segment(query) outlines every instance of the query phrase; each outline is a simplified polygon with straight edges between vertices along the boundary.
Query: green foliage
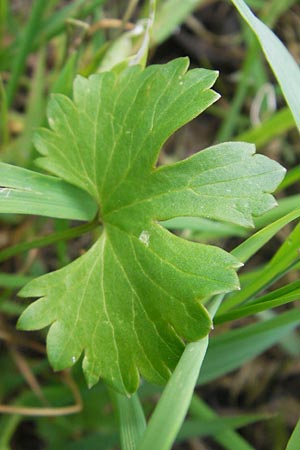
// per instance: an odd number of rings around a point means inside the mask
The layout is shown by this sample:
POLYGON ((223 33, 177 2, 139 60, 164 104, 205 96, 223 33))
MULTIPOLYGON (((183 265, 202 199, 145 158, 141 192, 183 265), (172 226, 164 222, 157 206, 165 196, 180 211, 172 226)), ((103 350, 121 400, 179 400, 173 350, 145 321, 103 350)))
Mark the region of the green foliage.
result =
POLYGON ((299 88, 300 78, 300 74, 299 67, 286 48, 273 32, 262 22, 255 16, 243 0, 232 0, 232 2, 236 7, 243 18, 252 29, 260 42, 261 46, 270 65, 273 70, 288 104, 297 126, 300 130, 300 110, 299 106, 300 100, 299 88))
POLYGON ((246 226, 252 225, 252 215, 259 215, 274 206, 274 198, 270 194, 283 178, 284 171, 277 163, 255 153, 252 145, 238 143, 224 144, 207 149, 177 164, 155 168, 159 150, 171 133, 209 106, 218 97, 210 88, 216 77, 214 72, 198 69, 187 72, 188 60, 179 58, 166 65, 150 67, 143 71, 138 67, 129 68, 119 76, 108 72, 85 79, 79 76, 74 83, 74 102, 61 95, 53 96, 48 109, 48 118, 51 130, 41 130, 35 140, 37 148, 44 156, 37 161, 40 166, 91 194, 99 206, 99 218, 104 226, 100 237, 88 252, 66 267, 32 281, 22 290, 20 295, 42 297, 22 314, 18 326, 23 329, 37 329, 51 325, 47 340, 49 359, 56 370, 75 364, 84 349, 83 367, 90 387, 101 377, 120 392, 134 392, 139 384, 139 374, 154 383, 163 383, 174 369, 182 352, 184 343, 197 340, 209 333, 211 320, 203 304, 210 296, 239 288, 235 270, 240 265, 235 258, 215 247, 185 241, 164 230, 157 222, 179 216, 191 215, 230 222, 246 226))
POLYGON ((300 437, 300 422, 299 420, 289 440, 286 450, 299 450, 300 446, 299 447, 300 437))
POLYGON ((7 164, 0 163, 0 175, 1 181, 0 198, 1 196, 0 209, 0 213, 15 213, 26 214, 30 211, 31 214, 51 217, 72 219, 77 220, 93 220, 97 211, 97 206, 93 199, 83 191, 55 177, 45 175, 26 169, 7 164))
MULTIPOLYGON (((280 19, 280 37, 296 48, 296 0, 235 0, 214 5, 208 0, 164 0, 109 2, 104 0, 34 1, 27 11, 22 2, 0 0, 0 211, 1 215, 0 262, 4 262, 0 275, 1 348, 0 414, 0 429, 0 448, 11 450, 26 443, 50 450, 84 449, 163 450, 192 445, 188 439, 208 435, 224 449, 255 450, 235 429, 258 420, 276 420, 276 425, 260 424, 268 432, 257 434, 255 425, 247 428, 245 435, 256 448, 285 449, 292 420, 284 405, 297 404, 285 384, 285 369, 299 353, 299 314, 292 302, 299 297, 299 226, 299 196, 298 137, 294 124, 299 125, 299 68, 271 30, 280 19), (243 364, 255 370, 259 361, 249 361, 276 344, 270 355, 283 355, 286 364, 278 366, 282 393, 286 393, 278 419, 256 413, 265 409, 277 415, 274 398, 267 399, 279 375, 258 379, 253 390, 244 387, 237 417, 220 417, 200 396, 210 404, 222 388, 229 394, 219 405, 222 409, 238 406, 235 401, 243 364), (114 389, 100 382, 89 391, 79 363, 69 371, 53 374, 40 343, 46 333, 21 333, 11 326, 29 304, 16 298, 15 291, 28 283, 23 295, 42 297, 27 309, 19 322, 29 329, 49 326, 48 353, 55 368, 71 366, 81 353, 87 380, 92 384, 102 376, 114 389), (170 134, 199 114, 219 97, 211 89, 217 72, 196 69, 188 72, 186 59, 142 70, 146 63, 162 62, 183 54, 190 54, 193 65, 218 69, 221 75, 216 88, 223 98, 200 121, 196 120, 171 139, 158 159, 159 151, 170 134), (283 176, 282 168, 239 141, 251 142, 264 153, 283 162, 290 170, 277 192, 278 208, 270 194, 283 176), (52 92, 49 108, 50 130, 40 130, 36 136, 41 171, 52 172, 52 176, 37 172, 32 136, 46 121, 45 107, 52 92), (71 416, 30 418, 29 428, 22 413, 55 414, 78 411, 80 392, 84 410, 71 416), (216 145, 184 160, 174 163, 210 142, 216 143, 231 139, 234 143, 216 145), (269 92, 281 108, 284 96, 289 107, 277 109, 269 103, 269 92), (236 273, 239 261, 247 265, 240 273, 240 291, 236 273), (138 393, 127 395, 138 386, 139 371, 144 378, 138 393), (164 389, 145 380, 162 383, 173 373, 164 389), (263 404, 251 401, 258 390, 263 404), (216 332, 207 340, 212 320, 216 332), (73 82, 77 73, 90 78, 77 77, 72 100, 73 82), (231 254, 204 242, 231 249, 231 254), (275 76, 271 80, 264 54, 275 76), (244 408, 251 408, 251 414, 241 414, 244 408), (65 265, 61 270, 35 278, 65 265), (268 427, 275 431, 269 438, 268 427), (95 244, 83 253, 91 241, 95 244)), ((299 423, 286 448, 299 449, 299 423)))

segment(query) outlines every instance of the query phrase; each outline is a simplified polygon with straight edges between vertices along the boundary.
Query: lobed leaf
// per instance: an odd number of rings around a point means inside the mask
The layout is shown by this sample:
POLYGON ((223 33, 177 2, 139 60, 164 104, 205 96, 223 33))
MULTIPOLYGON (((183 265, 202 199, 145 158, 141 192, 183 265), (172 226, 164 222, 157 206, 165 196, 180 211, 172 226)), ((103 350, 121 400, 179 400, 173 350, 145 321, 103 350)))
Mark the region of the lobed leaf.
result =
POLYGON ((84 255, 62 269, 33 280, 20 292, 23 297, 41 297, 22 314, 18 326, 24 329, 37 329, 51 325, 47 340, 49 359, 56 370, 73 365, 84 350, 83 366, 89 385, 95 384, 100 376, 121 393, 133 393, 139 385, 139 374, 155 384, 165 382, 177 364, 186 342, 195 341, 207 335, 211 327, 211 319, 203 303, 212 295, 228 292, 238 288, 236 270, 240 265, 235 257, 216 247, 185 241, 164 229, 158 222, 180 216, 197 216, 251 226, 253 215, 261 214, 276 204, 270 193, 283 178, 284 171, 279 164, 255 153, 253 145, 240 143, 223 144, 209 148, 179 163, 156 168, 159 152, 166 139, 175 131, 200 113, 219 97, 210 89, 216 78, 217 73, 202 69, 187 70, 189 61, 183 57, 165 65, 151 66, 144 70, 136 66, 127 69, 119 75, 110 72, 93 75, 88 79, 79 76, 74 83, 74 101, 62 95, 53 95, 48 110, 50 130, 41 130, 36 137, 36 145, 43 157, 39 159, 39 165, 68 182, 88 192, 99 206, 99 219, 103 224, 103 234, 84 255))

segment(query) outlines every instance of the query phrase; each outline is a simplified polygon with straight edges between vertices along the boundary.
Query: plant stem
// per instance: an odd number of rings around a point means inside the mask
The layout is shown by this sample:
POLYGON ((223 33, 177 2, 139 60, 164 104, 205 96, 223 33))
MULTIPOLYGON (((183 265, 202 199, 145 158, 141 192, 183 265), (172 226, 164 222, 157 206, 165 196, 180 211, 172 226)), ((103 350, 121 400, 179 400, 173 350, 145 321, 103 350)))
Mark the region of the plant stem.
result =
POLYGON ((4 261, 16 255, 24 252, 29 250, 33 248, 41 248, 61 241, 70 240, 95 229, 99 225, 98 221, 94 221, 89 223, 76 227, 66 230, 61 231, 41 238, 36 239, 32 241, 14 245, 0 252, 0 262, 4 261))

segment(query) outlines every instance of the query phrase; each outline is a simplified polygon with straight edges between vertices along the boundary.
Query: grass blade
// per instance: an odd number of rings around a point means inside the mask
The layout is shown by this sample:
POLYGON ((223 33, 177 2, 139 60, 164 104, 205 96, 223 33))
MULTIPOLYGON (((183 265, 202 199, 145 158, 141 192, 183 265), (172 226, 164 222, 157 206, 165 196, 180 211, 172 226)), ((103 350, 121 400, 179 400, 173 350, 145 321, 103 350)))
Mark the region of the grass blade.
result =
POLYGON ((33 4, 32 11, 27 24, 25 28, 23 37, 20 41, 17 54, 13 60, 13 64, 12 69, 11 76, 7 86, 7 101, 9 107, 13 100, 14 95, 18 84, 19 77, 23 72, 28 54, 30 53, 37 31, 43 12, 48 3, 43 0, 36 0, 33 4))
MULTIPOLYGON (((0 262, 4 261, 16 255, 27 251, 33 248, 41 248, 53 244, 57 243, 61 243, 65 241, 73 239, 93 230, 97 227, 97 223, 98 222, 94 221, 87 224, 60 231, 59 231, 48 236, 41 237, 28 242, 25 242, 11 246, 0 251, 0 262)), ((0 282, 1 280, 1 274, 0 276, 0 282)))
POLYGON ((199 384, 204 384, 232 371, 261 353, 279 341, 286 335, 299 325, 300 319, 300 312, 297 310, 291 310, 274 318, 257 323, 249 325, 240 329, 235 329, 218 336, 212 337, 209 346, 198 381, 199 384))
POLYGON ((66 62, 64 66, 59 73, 57 78, 52 86, 51 93, 60 93, 65 95, 71 97, 73 85, 74 78, 75 78, 78 60, 78 52, 73 52, 66 62))
POLYGON ((47 19, 43 23, 39 30, 39 34, 37 37, 35 44, 37 46, 41 43, 46 42, 55 36, 59 34, 65 30, 66 26, 66 20, 70 18, 79 19, 84 19, 90 14, 97 8, 101 6, 106 0, 93 0, 88 2, 85 0, 75 0, 68 4, 64 8, 60 9, 54 13, 47 19))
POLYGON ((281 136, 295 126, 294 120, 290 111, 287 107, 278 111, 259 125, 244 132, 233 138, 237 141, 242 141, 251 142, 255 144, 258 149, 262 147, 276 137, 281 136))
POLYGON ((262 22, 255 16, 243 0, 231 0, 243 18, 257 36, 263 51, 276 77, 292 113, 298 128, 300 131, 300 93, 299 89, 300 83, 300 71, 296 63, 286 48, 273 32, 262 22))
POLYGON ((181 25, 192 11, 201 4, 201 0, 168 0, 166 1, 160 1, 157 7, 157 12, 152 35, 153 43, 156 45, 160 44, 164 41, 175 31, 177 27, 181 25))
POLYGON ((97 209, 96 203, 87 193, 57 178, 45 175, 15 166, 7 164, 0 163, 0 213, 34 214, 49 217, 91 221, 95 216, 97 209))
POLYGON ((201 437, 212 436, 213 438, 217 435, 225 431, 237 429, 251 424, 260 421, 264 420, 270 417, 262 414, 243 414, 239 415, 230 417, 201 418, 197 419, 190 419, 186 420, 178 436, 177 442, 188 439, 192 437, 201 437))
POLYGON ((252 315, 256 314, 260 312, 274 308, 288 303, 299 299, 300 295, 300 282, 297 281, 288 285, 278 289, 264 296, 259 298, 247 306, 236 309, 227 313, 221 314, 216 317, 214 323, 216 324, 220 324, 252 315))
MULTIPOLYGON (((208 346, 209 339, 207 335, 205 338, 187 345, 156 407, 154 412, 151 417, 146 430, 136 450, 152 450, 153 448, 163 450, 170 450, 182 425, 190 403, 197 380, 208 346)), ((224 295, 216 295, 210 303, 209 310, 211 317, 213 317, 222 301, 224 295)))
POLYGON ((269 263, 264 266, 258 271, 255 272, 253 277, 246 284, 245 282, 241 291, 231 294, 223 303, 219 311, 219 314, 232 309, 238 305, 250 300, 256 295, 264 289, 265 289, 291 270, 299 266, 299 261, 300 263, 298 248, 299 250, 300 240, 299 225, 297 225, 288 238, 281 246, 269 263))
POLYGON ((299 420, 288 442, 288 444, 286 448, 286 450, 299 450, 300 448, 300 420, 299 420))
POLYGON ((0 0, 0 49, 1 49, 3 42, 3 38, 6 26, 7 17, 8 5, 8 1, 6 0, 0 0))
POLYGON ((238 120, 240 117, 242 107, 249 92, 249 80, 256 77, 254 77, 259 61, 257 57, 258 45, 256 41, 250 36, 252 39, 249 40, 246 56, 241 72, 241 78, 235 92, 233 100, 231 102, 230 108, 217 134, 216 141, 221 142, 228 140, 234 135, 238 120))
POLYGON ((116 402, 118 410, 120 426, 120 430, 121 446, 122 450, 135 450, 138 442, 143 434, 146 428, 146 422, 142 407, 137 394, 134 394, 129 398, 123 395, 113 392, 114 398, 116 402))
POLYGON ((39 126, 41 126, 44 118, 45 102, 45 53, 43 49, 37 54, 36 65, 29 92, 26 108, 26 113, 24 120, 23 131, 18 138, 12 140, 3 150, 2 162, 13 164, 24 167, 28 166, 32 164, 33 146, 32 141, 34 130, 39 126))
POLYGON ((33 278, 32 276, 24 275, 12 274, 4 273, 0 272, 0 285, 1 287, 14 289, 21 288, 33 278))
POLYGON ((1 76, 0 77, 0 144, 6 145, 9 140, 8 118, 8 109, 6 92, 3 83, 1 76))
POLYGON ((22 419, 21 415, 17 415, 5 416, 3 415, 0 421, 0 427, 1 431, 0 438, 0 446, 1 450, 9 450, 11 449, 10 442, 16 430, 22 419))
MULTIPOLYGON (((256 450, 235 431, 229 428, 225 430, 220 432, 214 436, 214 440, 217 442, 227 450, 256 450)), ((218 415, 207 405, 199 398, 194 395, 191 404, 190 409, 190 413, 195 417, 197 417, 201 420, 218 420, 218 415)))
POLYGON ((288 214, 267 226, 253 235, 237 247, 231 252, 238 260, 244 263, 246 262, 272 238, 281 229, 286 225, 292 221, 300 217, 300 209, 296 209, 288 214))
POLYGON ((137 450, 154 450, 152 449, 166 450, 170 450, 183 421, 186 413, 188 409, 200 368, 202 364, 208 345, 208 336, 203 339, 194 343, 188 344, 171 378, 168 383, 154 412, 150 419, 148 426, 140 442, 137 447, 137 450))

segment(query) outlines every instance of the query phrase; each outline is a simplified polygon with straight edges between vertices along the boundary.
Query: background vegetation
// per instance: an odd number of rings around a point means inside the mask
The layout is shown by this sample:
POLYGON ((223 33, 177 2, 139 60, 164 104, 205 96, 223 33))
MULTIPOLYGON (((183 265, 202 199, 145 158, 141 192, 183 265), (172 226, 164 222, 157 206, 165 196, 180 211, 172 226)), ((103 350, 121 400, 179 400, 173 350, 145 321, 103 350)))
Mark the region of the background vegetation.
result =
MULTIPOLYGON (((148 63, 163 63, 180 56, 189 56, 193 67, 204 67, 219 70, 220 75, 215 88, 223 97, 205 113, 178 132, 166 143, 160 158, 161 163, 173 162, 217 142, 228 140, 243 140, 256 143, 258 151, 278 161, 289 170, 287 176, 276 194, 280 206, 256 220, 256 229, 249 231, 237 227, 196 219, 170 221, 166 226, 186 238, 219 245, 245 261, 251 258, 241 273, 242 290, 228 298, 216 315, 216 325, 186 420, 172 448, 177 449, 283 450, 300 414, 299 391, 299 305, 299 226, 295 221, 299 215, 299 135, 289 108, 255 36, 229 1, 208 0, 192 1, 161 0, 157 5, 156 17, 152 26, 148 63), (247 245, 238 246, 246 239, 247 245)), ((17 298, 16 293, 29 279, 63 266, 81 254, 94 239, 88 228, 77 230, 75 222, 2 213, 0 236, 1 285, 0 308, 0 397, 0 449, 106 450, 119 448, 119 429, 122 433, 122 449, 132 448, 125 434, 144 427, 136 396, 129 404, 122 397, 114 396, 101 382, 90 391, 86 386, 79 363, 73 370, 54 374, 47 361, 44 345, 45 333, 22 333, 15 330, 16 320, 25 307, 25 302, 17 298), (135 428, 123 418, 132 417, 141 422, 135 428), (135 412, 131 417, 127 409, 132 407, 135 412)), ((148 35, 148 2, 122 1, 0 0, 0 95, 1 161, 36 170, 33 161, 37 155, 32 143, 33 130, 45 123, 45 109, 50 93, 60 92, 70 96, 75 73, 87 75, 97 71, 108 70, 138 52, 148 35)), ((300 58, 300 4, 294 0, 247 1, 261 19, 279 36, 298 63, 300 58)), ((151 415, 162 389, 144 382, 138 392, 147 418, 151 415)), ((284 92, 293 85, 294 74, 286 73, 284 92)), ((275 56, 283 68, 288 62, 275 56)), ((162 450, 152 442, 152 449, 162 450)), ((2 196, 6 195, 5 188, 0 189, 2 196)))

